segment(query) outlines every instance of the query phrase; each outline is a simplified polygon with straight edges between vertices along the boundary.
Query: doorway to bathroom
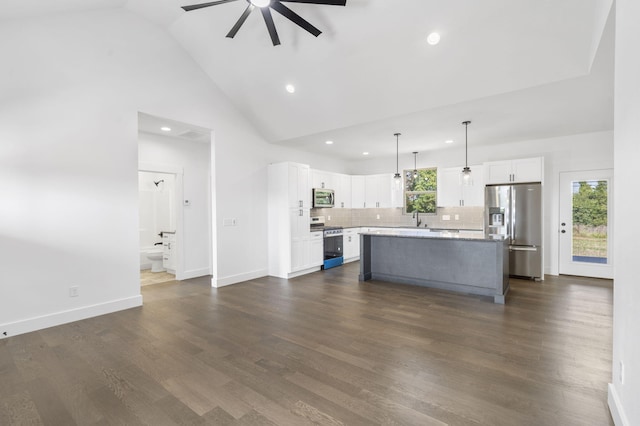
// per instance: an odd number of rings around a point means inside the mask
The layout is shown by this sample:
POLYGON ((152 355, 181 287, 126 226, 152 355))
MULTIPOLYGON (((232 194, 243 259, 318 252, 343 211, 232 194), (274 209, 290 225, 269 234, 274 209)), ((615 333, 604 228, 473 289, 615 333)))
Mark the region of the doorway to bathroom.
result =
POLYGON ((175 281, 210 275, 214 269, 213 221, 212 216, 214 195, 212 191, 212 131, 208 129, 143 113, 138 113, 138 154, 140 181, 140 211, 141 279, 148 275, 145 271, 153 271, 153 264, 149 269, 149 260, 145 265, 142 260, 150 258, 146 252, 162 247, 164 260, 159 272, 150 272, 150 281, 163 280, 162 273, 175 273, 175 281))
POLYGON ((177 264, 176 229, 176 174, 153 171, 139 171, 139 223, 141 284, 142 286, 175 280, 177 264))

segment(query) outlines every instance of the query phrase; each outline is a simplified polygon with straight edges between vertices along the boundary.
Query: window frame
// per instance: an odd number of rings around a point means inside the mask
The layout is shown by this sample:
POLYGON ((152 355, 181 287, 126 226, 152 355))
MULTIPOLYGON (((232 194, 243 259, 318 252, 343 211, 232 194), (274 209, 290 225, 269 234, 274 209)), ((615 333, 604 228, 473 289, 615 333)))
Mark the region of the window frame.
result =
POLYGON ((413 176, 414 169, 409 169, 403 170, 403 185, 402 189, 403 205, 403 214, 413 214, 416 210, 408 211, 407 208, 407 195, 418 195, 433 194, 434 204, 433 211, 425 212, 419 211, 420 214, 431 215, 437 215, 437 192, 438 178, 437 167, 433 167, 425 167, 416 169, 420 174, 420 171, 432 171, 435 178, 435 187, 431 190, 411 191, 407 189, 409 178, 413 176))

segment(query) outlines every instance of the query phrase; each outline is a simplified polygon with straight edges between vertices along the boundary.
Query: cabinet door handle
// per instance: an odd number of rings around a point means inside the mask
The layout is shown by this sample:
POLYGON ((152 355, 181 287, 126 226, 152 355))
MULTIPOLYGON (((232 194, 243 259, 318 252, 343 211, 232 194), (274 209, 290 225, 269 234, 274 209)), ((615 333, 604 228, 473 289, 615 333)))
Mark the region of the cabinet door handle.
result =
POLYGON ((303 216, 303 210, 299 210, 299 216, 303 216))
POLYGON ((299 200, 299 207, 301 207, 302 209, 303 205, 303 201, 301 200, 299 200))

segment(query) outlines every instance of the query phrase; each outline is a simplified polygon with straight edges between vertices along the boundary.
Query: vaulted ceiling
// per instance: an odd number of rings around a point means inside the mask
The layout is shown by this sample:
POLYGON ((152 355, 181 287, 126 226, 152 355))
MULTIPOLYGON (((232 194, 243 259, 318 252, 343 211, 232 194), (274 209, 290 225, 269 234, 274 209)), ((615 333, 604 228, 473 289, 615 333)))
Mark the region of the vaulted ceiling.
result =
POLYGON ((359 159, 366 150, 373 156, 395 154, 394 132, 402 132, 403 151, 445 149, 444 140, 463 142, 464 129, 460 122, 471 119, 474 144, 490 144, 604 130, 613 128, 613 21, 610 15, 613 0, 347 0, 347 7, 291 3, 285 4, 323 32, 317 39, 279 14, 272 13, 282 45, 273 47, 260 12, 254 10, 234 39, 224 37, 247 7, 247 0, 240 0, 186 13, 179 7, 199 1, 155 0, 5 0, 0 19, 87 9, 123 7, 166 28, 267 141, 326 154, 325 140, 334 140, 333 152, 346 159, 359 159), (428 34, 435 31, 441 35, 441 42, 433 47, 426 42, 428 34), (297 92, 290 94, 285 89, 286 84, 294 84, 297 92))

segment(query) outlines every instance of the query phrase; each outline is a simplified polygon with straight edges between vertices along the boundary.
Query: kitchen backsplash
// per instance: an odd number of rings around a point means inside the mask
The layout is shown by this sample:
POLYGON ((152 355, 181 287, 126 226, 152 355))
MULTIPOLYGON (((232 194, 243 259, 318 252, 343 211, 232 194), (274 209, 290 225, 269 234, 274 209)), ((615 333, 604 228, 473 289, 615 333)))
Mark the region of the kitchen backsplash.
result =
MULTIPOLYGON (((403 209, 399 208, 346 209, 338 208, 327 208, 325 209, 311 209, 311 216, 325 216, 325 225, 330 226, 357 227, 362 226, 372 226, 415 227, 416 219, 410 214, 403 214, 403 209)), ((468 229, 483 230, 484 207, 443 207, 437 209, 437 214, 420 214, 421 227, 435 228, 446 229, 468 229)))

